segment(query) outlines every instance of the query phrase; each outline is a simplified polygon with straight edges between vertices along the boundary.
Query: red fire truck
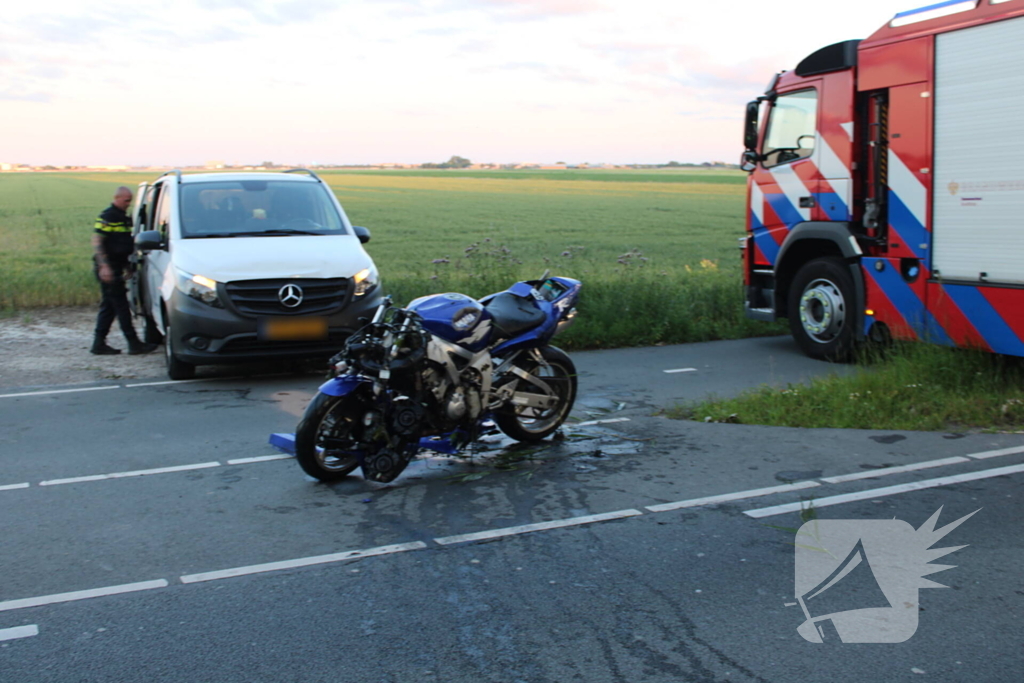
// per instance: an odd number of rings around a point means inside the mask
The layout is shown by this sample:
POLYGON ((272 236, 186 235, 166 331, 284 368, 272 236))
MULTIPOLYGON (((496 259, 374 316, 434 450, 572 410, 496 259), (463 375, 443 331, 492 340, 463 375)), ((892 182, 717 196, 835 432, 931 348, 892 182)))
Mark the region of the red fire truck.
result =
POLYGON ((788 318, 792 334, 804 352, 816 358, 843 359, 862 339, 915 339, 1024 357, 1024 0, 950 0, 899 14, 866 40, 836 43, 807 56, 793 71, 776 74, 764 95, 747 105, 743 162, 748 178, 747 238, 742 239, 747 316, 765 321, 788 318))

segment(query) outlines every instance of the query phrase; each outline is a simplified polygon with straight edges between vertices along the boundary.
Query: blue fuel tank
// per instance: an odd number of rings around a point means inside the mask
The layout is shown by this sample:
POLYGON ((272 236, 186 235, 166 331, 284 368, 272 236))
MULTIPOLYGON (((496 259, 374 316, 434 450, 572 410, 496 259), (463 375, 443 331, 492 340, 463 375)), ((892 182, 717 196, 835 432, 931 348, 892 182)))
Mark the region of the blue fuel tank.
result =
POLYGON ((492 330, 491 316, 480 302, 466 295, 457 293, 444 293, 417 298, 411 302, 407 308, 417 313, 423 320, 423 327, 436 336, 464 347, 475 352, 484 348, 490 339, 492 330))

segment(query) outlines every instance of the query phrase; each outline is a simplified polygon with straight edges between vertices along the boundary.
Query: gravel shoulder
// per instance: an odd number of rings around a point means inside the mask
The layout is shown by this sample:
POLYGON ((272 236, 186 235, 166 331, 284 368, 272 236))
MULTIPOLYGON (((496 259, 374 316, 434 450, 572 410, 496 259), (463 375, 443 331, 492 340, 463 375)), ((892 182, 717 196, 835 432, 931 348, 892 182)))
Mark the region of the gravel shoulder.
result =
POLYGON ((107 340, 111 346, 122 349, 122 354, 113 356, 96 356, 89 353, 98 307, 84 306, 32 309, 8 318, 0 318, 0 388, 69 385, 124 379, 166 379, 162 347, 147 355, 130 356, 126 354, 127 344, 116 322, 107 340))

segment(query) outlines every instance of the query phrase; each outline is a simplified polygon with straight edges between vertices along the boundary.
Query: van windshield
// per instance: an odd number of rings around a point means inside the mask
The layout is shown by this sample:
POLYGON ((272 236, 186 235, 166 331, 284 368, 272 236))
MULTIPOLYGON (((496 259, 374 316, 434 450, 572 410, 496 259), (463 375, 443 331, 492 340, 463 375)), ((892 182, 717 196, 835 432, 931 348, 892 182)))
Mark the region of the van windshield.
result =
POLYGON ((346 230, 340 215, 324 188, 317 183, 265 180, 241 180, 183 184, 181 199, 181 225, 183 238, 233 237, 242 236, 309 234, 345 234, 346 230))

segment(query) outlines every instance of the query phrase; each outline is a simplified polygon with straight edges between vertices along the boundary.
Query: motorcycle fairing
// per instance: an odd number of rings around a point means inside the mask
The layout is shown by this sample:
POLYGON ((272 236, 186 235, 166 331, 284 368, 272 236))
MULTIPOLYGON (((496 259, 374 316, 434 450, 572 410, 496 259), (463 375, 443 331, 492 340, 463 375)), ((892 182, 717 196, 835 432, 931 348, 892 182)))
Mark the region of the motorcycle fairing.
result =
POLYGON ((373 381, 363 376, 353 375, 341 375, 325 382, 319 387, 319 391, 324 394, 331 396, 339 397, 347 395, 353 392, 360 386, 365 384, 371 385, 373 381))

